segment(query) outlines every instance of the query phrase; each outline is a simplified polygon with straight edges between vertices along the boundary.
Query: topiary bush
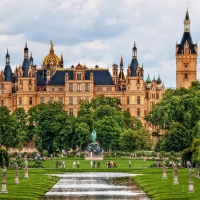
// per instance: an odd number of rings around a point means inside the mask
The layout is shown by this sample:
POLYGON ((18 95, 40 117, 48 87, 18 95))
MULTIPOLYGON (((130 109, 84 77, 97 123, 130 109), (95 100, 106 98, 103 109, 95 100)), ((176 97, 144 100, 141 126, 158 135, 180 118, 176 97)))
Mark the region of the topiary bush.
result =
POLYGON ((9 166, 9 162, 10 160, 9 155, 6 149, 0 148, 0 166, 6 165, 7 168, 9 166))

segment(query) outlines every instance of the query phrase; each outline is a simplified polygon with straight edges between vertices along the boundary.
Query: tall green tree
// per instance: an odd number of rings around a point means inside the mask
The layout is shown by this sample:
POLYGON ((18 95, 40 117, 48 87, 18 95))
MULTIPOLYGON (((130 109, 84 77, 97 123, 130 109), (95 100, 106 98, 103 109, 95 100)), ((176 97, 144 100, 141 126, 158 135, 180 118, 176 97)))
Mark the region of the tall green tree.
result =
POLYGON ((140 129, 142 126, 142 122, 136 117, 131 115, 129 111, 127 110, 126 110, 124 111, 123 112, 124 128, 126 129, 130 129, 135 130, 140 129))
POLYGON ((107 97, 103 95, 98 95, 97 97, 92 99, 90 103, 90 107, 94 109, 98 108, 100 106, 104 105, 108 105, 118 110, 121 110, 120 105, 121 107, 121 103, 119 99, 115 97, 114 98, 110 97, 107 97))
POLYGON ((179 152, 190 146, 191 142, 192 144, 192 140, 191 136, 190 131, 187 130, 182 124, 173 122, 170 127, 170 129, 166 131, 164 138, 164 141, 163 146, 166 151, 172 151, 179 152))
POLYGON ((110 116, 105 116, 104 118, 99 120, 95 121, 94 126, 94 128, 97 134, 97 141, 98 141, 100 146, 104 148, 103 149, 107 151, 108 150, 118 150, 119 148, 118 140, 120 135, 122 131, 122 129, 118 123, 116 121, 114 117, 110 116))
POLYGON ((90 128, 86 123, 82 122, 80 123, 76 123, 75 130, 72 140, 72 141, 74 148, 77 144, 81 150, 85 150, 88 145, 91 141, 91 135, 90 128))
POLYGON ((10 110, 6 107, 5 106, 1 106, 0 109, 0 146, 5 146, 7 148, 15 146, 19 143, 19 136, 18 138, 19 132, 16 119, 13 115, 10 114, 10 110))
POLYGON ((29 136, 32 134, 28 134, 28 127, 27 118, 27 114, 24 108, 16 108, 12 114, 15 118, 17 122, 17 128, 19 132, 18 136, 20 143, 25 141, 29 141, 33 138, 29 136))
POLYGON ((136 130, 128 129, 123 132, 120 136, 119 141, 121 148, 124 151, 128 151, 130 152, 136 150, 150 150, 152 145, 152 140, 151 140, 149 132, 147 131, 142 127, 141 128, 136 130))
POLYGON ((29 116, 29 121, 30 127, 32 124, 33 130, 34 134, 35 132, 36 137, 36 141, 37 145, 42 149, 40 150, 48 150, 49 152, 53 152, 64 148, 66 149, 71 147, 71 140, 74 129, 74 117, 63 110, 63 105, 59 103, 55 102, 53 103, 49 102, 45 104, 43 103, 31 108, 28 112, 29 116))

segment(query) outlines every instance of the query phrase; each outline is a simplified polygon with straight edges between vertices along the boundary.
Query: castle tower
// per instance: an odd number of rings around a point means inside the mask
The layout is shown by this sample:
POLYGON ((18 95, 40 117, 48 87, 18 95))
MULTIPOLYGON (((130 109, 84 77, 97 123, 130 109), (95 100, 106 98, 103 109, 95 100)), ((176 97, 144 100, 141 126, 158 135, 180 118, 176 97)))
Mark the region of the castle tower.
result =
POLYGON ((191 82, 196 81, 197 67, 198 45, 193 43, 192 38, 190 32, 190 20, 188 11, 187 9, 184 23, 184 31, 182 39, 180 44, 176 44, 176 88, 178 88, 182 87, 186 88, 190 87, 191 83, 191 82))

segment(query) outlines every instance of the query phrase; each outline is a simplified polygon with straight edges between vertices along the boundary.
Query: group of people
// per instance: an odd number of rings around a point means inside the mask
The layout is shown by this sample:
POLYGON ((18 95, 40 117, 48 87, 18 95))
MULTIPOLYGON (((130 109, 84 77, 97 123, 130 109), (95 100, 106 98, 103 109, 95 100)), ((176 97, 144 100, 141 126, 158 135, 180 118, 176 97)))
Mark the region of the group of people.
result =
POLYGON ((60 162, 62 161, 56 161, 56 168, 65 168, 66 166, 66 162, 64 161, 60 162))
POLYGON ((106 163, 108 169, 109 168, 117 168, 117 166, 116 162, 110 161, 109 161, 106 163))
POLYGON ((79 168, 80 166, 80 162, 78 161, 76 162, 75 160, 73 163, 73 168, 79 168))
POLYGON ((95 161, 91 160, 90 163, 90 168, 100 168, 100 161, 97 161, 97 162, 94 160, 95 161))

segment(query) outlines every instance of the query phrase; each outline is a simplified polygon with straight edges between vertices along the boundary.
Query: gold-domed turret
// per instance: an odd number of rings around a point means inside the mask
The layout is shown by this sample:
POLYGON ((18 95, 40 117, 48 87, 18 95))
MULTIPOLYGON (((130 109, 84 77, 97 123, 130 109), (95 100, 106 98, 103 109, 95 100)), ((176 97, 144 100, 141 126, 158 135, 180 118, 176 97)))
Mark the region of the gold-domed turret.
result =
POLYGON ((55 66, 60 67, 60 62, 61 62, 59 57, 55 54, 54 55, 54 51, 53 46, 54 46, 52 41, 50 41, 50 45, 51 45, 49 53, 44 59, 43 62, 43 67, 46 66, 55 66))

